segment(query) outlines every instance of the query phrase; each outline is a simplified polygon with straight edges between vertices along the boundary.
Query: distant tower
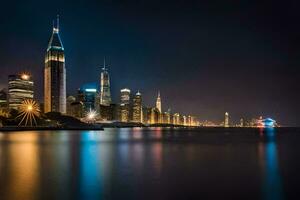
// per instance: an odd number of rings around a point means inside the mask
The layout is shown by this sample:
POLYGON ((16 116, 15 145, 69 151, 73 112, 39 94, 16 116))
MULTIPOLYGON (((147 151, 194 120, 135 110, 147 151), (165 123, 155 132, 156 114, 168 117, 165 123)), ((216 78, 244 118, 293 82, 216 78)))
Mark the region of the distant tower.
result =
POLYGON ((133 117, 132 115, 133 122, 142 122, 142 97, 140 92, 138 91, 133 99, 133 117))
POLYGON ((9 75, 8 78, 8 98, 9 108, 12 109, 19 109, 19 107, 22 103, 23 100, 28 99, 33 99, 34 93, 33 89, 34 85, 34 83, 30 75, 25 73, 24 74, 16 75, 9 75))
POLYGON ((44 112, 57 112, 66 113, 66 74, 65 61, 64 48, 60 38, 59 31, 59 18, 57 15, 57 21, 56 26, 57 27, 53 26, 53 31, 49 41, 46 55, 45 59, 44 80, 44 112))
POLYGON ((158 95, 156 101, 156 108, 159 110, 160 114, 162 110, 161 107, 161 103, 160 92, 158 92, 158 95))
POLYGON ((224 126, 225 127, 229 127, 229 113, 227 112, 225 112, 224 126))
POLYGON ((111 103, 111 99, 110 84, 110 80, 109 75, 105 61, 105 57, 104 59, 104 63, 101 74, 100 91, 100 104, 102 105, 109 106, 111 103))

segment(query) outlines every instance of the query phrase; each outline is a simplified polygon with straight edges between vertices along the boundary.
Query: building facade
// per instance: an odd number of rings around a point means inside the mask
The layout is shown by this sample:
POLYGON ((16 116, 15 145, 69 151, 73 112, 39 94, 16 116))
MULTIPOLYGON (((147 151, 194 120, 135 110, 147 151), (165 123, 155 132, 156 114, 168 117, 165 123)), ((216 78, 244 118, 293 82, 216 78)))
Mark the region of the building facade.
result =
POLYGON ((227 112, 225 112, 224 126, 225 127, 229 127, 229 113, 227 112))
POLYGON ((137 92, 134 98, 133 99, 132 117, 132 119, 133 122, 141 123, 142 121, 143 116, 142 115, 142 97, 140 92, 137 92))
POLYGON ((44 112, 57 112, 66 113, 66 75, 65 60, 64 49, 59 33, 59 20, 57 19, 56 27, 53 27, 53 31, 49 41, 45 59, 44 80, 44 112))
POLYGON ((12 109, 18 109, 20 105, 21 105, 23 100, 28 99, 33 99, 34 95, 34 90, 33 92, 34 84, 34 83, 31 76, 27 74, 21 74, 19 75, 9 75, 8 80, 8 98, 9 108, 12 109))
POLYGON ((78 100, 82 102, 84 106, 84 111, 87 112, 91 111, 92 110, 97 110, 96 107, 96 101, 98 92, 97 89, 96 85, 92 84, 84 84, 78 91, 78 100))
POLYGON ((130 90, 126 88, 120 90, 120 121, 123 122, 129 122, 130 118, 130 90))

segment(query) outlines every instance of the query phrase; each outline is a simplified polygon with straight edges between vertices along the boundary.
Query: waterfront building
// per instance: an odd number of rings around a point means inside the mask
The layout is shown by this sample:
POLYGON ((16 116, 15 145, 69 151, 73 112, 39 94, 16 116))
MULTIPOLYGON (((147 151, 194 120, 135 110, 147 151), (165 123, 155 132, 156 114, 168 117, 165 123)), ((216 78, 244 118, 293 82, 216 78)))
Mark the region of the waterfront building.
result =
POLYGON ((135 122, 141 123, 142 121, 142 97, 140 92, 138 91, 133 99, 133 106, 132 111, 133 109, 132 117, 132 121, 135 122))
POLYGON ((129 104, 120 104, 120 121, 123 122, 129 122, 130 117, 129 108, 130 110, 129 104))
POLYGON ((33 92, 34 84, 31 75, 24 73, 25 74, 13 75, 9 75, 8 78, 8 96, 9 108, 12 109, 18 109, 20 105, 21 105, 23 100, 28 99, 33 99, 34 95, 34 90, 33 92))
POLYGON ((197 124, 197 122, 194 116, 189 115, 187 118, 187 126, 196 126, 197 124))
POLYGON ((71 104, 75 102, 76 100, 77 99, 73 96, 68 96, 66 102, 67 100, 67 108, 66 106, 67 112, 66 111, 67 115, 73 116, 72 115, 72 111, 71 104))
POLYGON ((158 95, 156 101, 156 107, 159 111, 161 114, 162 110, 161 103, 160 92, 158 92, 158 95))
POLYGON ((244 121, 242 117, 240 120, 240 127, 244 127, 244 121))
POLYGON ((183 125, 186 126, 188 125, 187 117, 185 116, 183 116, 183 125))
POLYGON ((110 105, 112 100, 111 100, 110 83, 110 79, 107 67, 105 61, 105 57, 104 59, 104 63, 101 74, 100 83, 100 105, 108 106, 110 105))
POLYGON ((130 90, 126 88, 120 90, 120 121, 123 122, 129 122, 130 116, 130 90))
POLYGON ((150 124, 151 112, 151 108, 147 107, 143 107, 142 110, 143 115, 142 116, 142 122, 145 124, 150 124))
POLYGON ((119 104, 112 104, 110 105, 111 115, 111 120, 116 121, 120 121, 120 111, 119 113, 120 108, 119 104))
POLYGON ((91 111, 92 110, 97 110, 96 107, 96 101, 98 92, 97 89, 96 84, 92 84, 94 83, 90 84, 86 84, 81 87, 78 91, 78 100, 82 102, 84 106, 84 111, 87 112, 91 111))
POLYGON ((171 116, 169 112, 164 112, 162 115, 162 123, 166 124, 170 124, 171 122, 171 116))
POLYGON ((70 103, 69 113, 68 114, 73 117, 79 118, 83 118, 84 116, 84 107, 83 103, 79 101, 75 101, 75 102, 70 103))
POLYGON ((44 80, 44 112, 57 112, 66 113, 66 75, 65 60, 64 49, 59 33, 59 19, 57 18, 56 28, 54 25, 52 34, 49 41, 45 59, 44 80))
POLYGON ((229 113, 227 112, 225 112, 224 126, 225 127, 229 127, 229 113))
POLYGON ((100 117, 102 121, 109 121, 113 120, 114 112, 114 106, 113 104, 107 105, 101 105, 100 103, 100 117))
POLYGON ((0 92, 0 108, 7 108, 8 106, 7 97, 7 93, 3 88, 0 92))
POLYGON ((160 111, 156 108, 151 108, 150 117, 150 124, 155 124, 160 123, 161 119, 160 121, 160 111))
POLYGON ((178 113, 174 113, 173 116, 173 124, 176 125, 180 125, 180 114, 178 113))

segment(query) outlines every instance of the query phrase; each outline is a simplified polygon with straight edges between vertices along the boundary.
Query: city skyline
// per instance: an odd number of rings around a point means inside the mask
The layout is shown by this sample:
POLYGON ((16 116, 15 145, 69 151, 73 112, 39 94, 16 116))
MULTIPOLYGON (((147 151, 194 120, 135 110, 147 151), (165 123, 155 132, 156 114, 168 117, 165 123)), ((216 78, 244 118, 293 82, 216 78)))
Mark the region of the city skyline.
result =
MULTIPOLYGON (((255 18, 256 22, 246 18, 241 25, 237 25, 232 17, 222 12, 225 16, 225 25, 220 25, 221 18, 217 14, 213 19, 214 13, 204 12, 204 16, 209 17, 207 22, 199 15, 192 11, 201 22, 199 26, 190 21, 190 15, 179 13, 180 18, 171 20, 168 28, 173 32, 173 37, 167 37, 161 29, 147 35, 143 30, 148 30, 157 26, 162 26, 163 22, 153 25, 156 20, 150 13, 145 13, 139 21, 135 21, 126 28, 121 25, 131 18, 127 11, 136 8, 143 11, 143 2, 136 5, 124 4, 122 8, 118 3, 92 3, 95 7, 87 17, 77 17, 72 14, 70 9, 47 11, 45 15, 39 19, 31 20, 37 15, 42 16, 39 11, 24 18, 17 14, 9 23, 3 17, 4 25, 8 27, 1 34, 2 38, 9 38, 1 41, 8 51, 1 50, 3 73, 0 78, 1 89, 7 83, 7 75, 17 73, 24 70, 32 71, 37 93, 42 88, 42 81, 39 76, 42 68, 44 48, 53 16, 60 13, 63 32, 61 36, 67 48, 65 53, 67 58, 67 93, 72 94, 81 85, 92 80, 98 81, 100 72, 98 67, 105 55, 110 63, 110 74, 113 81, 111 88, 113 99, 117 100, 119 89, 125 86, 134 91, 140 89, 143 94, 143 102, 147 105, 154 105, 153 97, 159 89, 167 100, 164 104, 164 108, 171 107, 174 111, 182 113, 191 113, 202 119, 221 121, 225 112, 228 111, 232 120, 237 121, 241 118, 249 118, 261 116, 271 117, 286 125, 299 125, 298 115, 299 107, 297 103, 300 95, 295 94, 299 86, 295 84, 299 74, 293 66, 297 63, 294 56, 299 54, 290 54, 287 62, 285 48, 280 49, 280 45, 289 45, 296 41, 294 34, 287 42, 286 38, 292 33, 280 29, 281 36, 274 33, 273 29, 278 30, 277 24, 268 21, 268 19, 261 16, 255 18), (112 9, 116 15, 124 14, 124 18, 113 19, 109 13, 112 9), (232 37, 217 34, 213 29, 220 29, 222 33, 233 33, 232 37), (249 30, 245 29, 246 24, 258 29, 255 34, 249 30), (196 42, 197 48, 188 41, 186 36, 191 36, 191 40, 196 42), (270 30, 259 26, 268 22, 270 30), (100 15, 95 8, 107 10, 100 15), (227 37, 232 44, 223 43, 227 37), (109 17, 109 21, 101 20, 102 17, 109 17), (210 50, 217 47, 221 50, 215 51, 210 50), (115 35, 122 36, 118 40, 115 35), (212 36, 206 35, 212 31, 212 36), (13 34, 13 30, 20 30, 13 34), (205 41, 212 41, 208 45, 205 41), (229 30, 224 26, 229 25, 229 30), (197 33, 199 37, 193 35, 197 33), (199 55, 199 59, 194 58, 199 55), (82 72, 87 72, 81 76, 82 72)), ((248 13, 259 10, 260 6, 254 3, 250 5, 246 4, 239 6, 248 13)), ((161 9, 172 16, 177 9, 176 2, 173 6, 162 5, 161 9)), ((23 13, 29 13, 29 9, 19 4, 16 9, 23 13)), ((269 15, 274 16, 273 11, 279 10, 279 5, 267 9, 269 15)), ((282 27, 284 20, 274 17, 282 27)), ((183 5, 183 9, 191 9, 191 6, 183 5)), ((41 100, 43 95, 37 94, 37 98, 41 100)), ((76 10, 79 6, 71 6, 76 10)), ((222 9, 218 3, 217 8, 222 9)), ((149 5, 156 8, 155 4, 149 5)), ((62 7, 67 8, 63 3, 62 7)))

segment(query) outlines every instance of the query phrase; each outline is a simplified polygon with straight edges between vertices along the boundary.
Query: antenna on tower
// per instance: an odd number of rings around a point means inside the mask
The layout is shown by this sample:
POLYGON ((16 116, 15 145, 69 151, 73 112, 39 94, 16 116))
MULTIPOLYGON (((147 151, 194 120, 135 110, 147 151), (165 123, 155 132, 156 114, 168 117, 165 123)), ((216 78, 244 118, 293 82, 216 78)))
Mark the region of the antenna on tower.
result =
POLYGON ((108 64, 107 66, 106 64, 106 60, 104 55, 103 65, 102 70, 106 71, 107 69, 108 64))
POLYGON ((104 57, 104 63, 103 68, 105 71, 106 67, 106 61, 105 63, 106 59, 105 61, 105 55, 104 57))
POLYGON ((59 32, 59 14, 57 14, 57 22, 56 26, 58 27, 56 27, 59 32))

